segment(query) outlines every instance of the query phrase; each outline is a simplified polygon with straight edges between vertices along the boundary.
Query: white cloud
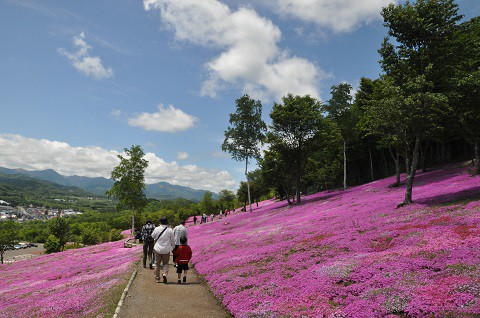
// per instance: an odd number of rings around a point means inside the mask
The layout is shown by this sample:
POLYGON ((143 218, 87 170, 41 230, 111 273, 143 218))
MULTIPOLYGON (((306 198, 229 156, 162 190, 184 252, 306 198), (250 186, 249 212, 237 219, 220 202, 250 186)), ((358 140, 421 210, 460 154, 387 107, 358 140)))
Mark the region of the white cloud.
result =
POLYGON ((93 48, 87 44, 86 39, 84 32, 77 36, 74 36, 73 41, 74 46, 77 50, 74 52, 69 52, 63 48, 59 48, 58 52, 69 60, 76 69, 85 75, 92 77, 98 80, 113 77, 114 73, 112 68, 105 68, 100 57, 96 56, 90 56, 89 51, 93 48))
POLYGON ((313 23, 322 28, 328 29, 338 33, 351 31, 363 24, 367 24, 374 20, 381 18, 380 14, 382 7, 386 6, 391 3, 396 3, 396 0, 274 0, 268 3, 274 11, 281 15, 289 17, 292 16, 307 22, 313 23))
POLYGON ((177 160, 185 160, 189 158, 189 154, 186 152, 178 152, 177 156, 177 160))
POLYGON ((164 107, 163 104, 158 104, 158 111, 154 113, 143 113, 135 115, 128 120, 130 126, 138 127, 150 131, 156 131, 173 133, 186 130, 193 127, 198 122, 198 118, 188 114, 179 109, 178 109, 171 105, 164 107))
MULTIPOLYGON (((29 170, 37 170, 52 169, 65 176, 77 175, 91 177, 102 177, 109 178, 112 170, 119 162, 117 155, 123 154, 114 150, 107 150, 96 146, 78 147, 73 147, 64 142, 53 141, 42 139, 27 138, 20 135, 6 134, 0 134, 0 166, 13 169, 18 168, 29 170)), ((154 183, 164 181, 172 184, 186 186, 196 189, 203 189, 218 192, 223 189, 234 189, 237 183, 228 172, 223 170, 209 170, 193 165, 182 166, 174 161, 169 163, 158 157, 153 153, 147 152, 145 158, 150 162, 145 174, 146 183, 154 183)))
POLYGON ((119 109, 113 109, 109 115, 111 117, 118 119, 122 118, 124 115, 123 111, 119 109))
POLYGON ((146 10, 158 9, 164 24, 174 32, 176 40, 189 42, 206 47, 211 47, 222 50, 221 54, 205 64, 208 73, 207 80, 202 84, 201 94, 215 97, 221 88, 238 87, 256 99, 273 98, 279 99, 288 93, 303 95, 308 94, 319 98, 318 83, 325 74, 314 64, 303 58, 291 56, 287 52, 280 49, 277 44, 281 39, 281 31, 269 20, 260 16, 252 8, 240 8, 236 11, 232 11, 228 6, 216 0, 144 0, 144 5, 146 10))

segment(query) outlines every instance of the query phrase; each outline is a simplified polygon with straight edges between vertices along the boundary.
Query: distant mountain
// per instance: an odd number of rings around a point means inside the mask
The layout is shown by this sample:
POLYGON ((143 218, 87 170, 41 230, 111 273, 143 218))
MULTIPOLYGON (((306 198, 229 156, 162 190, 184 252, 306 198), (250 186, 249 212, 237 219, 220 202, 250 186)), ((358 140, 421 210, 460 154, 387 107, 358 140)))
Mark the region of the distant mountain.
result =
MULTIPOLYGON (((65 186, 76 187, 100 196, 105 196, 105 192, 111 188, 114 182, 113 180, 101 177, 94 178, 79 176, 64 176, 51 169, 36 171, 30 171, 22 169, 11 169, 0 167, 0 173, 9 174, 21 174, 33 178, 40 179, 56 183, 65 186)), ((161 182, 159 183, 146 185, 146 194, 147 198, 151 198, 159 200, 173 200, 171 199, 181 198, 198 202, 202 199, 206 190, 197 190, 183 186, 173 185, 166 182, 161 182)), ((216 194, 213 194, 214 199, 218 197, 216 194)))
POLYGON ((0 170, 0 198, 15 205, 33 204, 40 205, 46 204, 52 206, 52 203, 58 200, 67 200, 67 197, 89 197, 94 196, 93 194, 77 187, 60 185, 60 184, 32 177, 18 173, 5 173, 0 170))

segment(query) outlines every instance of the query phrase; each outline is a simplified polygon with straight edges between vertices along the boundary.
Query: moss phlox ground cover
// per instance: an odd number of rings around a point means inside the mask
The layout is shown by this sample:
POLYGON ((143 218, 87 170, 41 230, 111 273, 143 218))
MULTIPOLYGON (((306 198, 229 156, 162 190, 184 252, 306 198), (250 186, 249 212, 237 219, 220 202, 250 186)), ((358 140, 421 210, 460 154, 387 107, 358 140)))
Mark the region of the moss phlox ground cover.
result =
POLYGON ((112 289, 124 285, 129 277, 133 262, 138 259, 138 253, 141 247, 123 248, 123 241, 117 241, 38 257, 33 259, 16 262, 12 264, 0 266, 0 317, 103 317, 98 314, 104 312, 105 301, 112 289))
POLYGON ((414 190, 414 204, 396 209, 397 204, 403 201, 404 187, 394 188, 388 186, 394 182, 394 178, 388 178, 344 191, 323 192, 304 197, 302 205, 288 207, 285 202, 265 201, 251 213, 238 212, 220 220, 188 228, 194 256, 192 260, 197 271, 204 276, 215 294, 236 317, 478 317, 480 313, 480 230, 479 226, 480 204, 480 177, 471 177, 463 169, 451 166, 444 169, 418 174, 414 190))

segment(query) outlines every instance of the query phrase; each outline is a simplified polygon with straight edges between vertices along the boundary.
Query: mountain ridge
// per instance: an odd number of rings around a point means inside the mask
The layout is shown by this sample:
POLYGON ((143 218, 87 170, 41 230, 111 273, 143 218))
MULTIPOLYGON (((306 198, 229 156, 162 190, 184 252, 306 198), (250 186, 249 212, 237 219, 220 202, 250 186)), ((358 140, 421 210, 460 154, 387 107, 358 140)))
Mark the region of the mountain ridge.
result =
MULTIPOLYGON (((4 173, 8 175, 15 174, 19 174, 34 178, 53 182, 65 186, 76 187, 100 196, 105 196, 105 192, 113 187, 114 181, 103 177, 88 177, 75 175, 73 176, 64 176, 52 169, 40 170, 12 169, 0 167, 0 172, 4 173)), ((177 185, 173 185, 167 182, 161 182, 153 184, 146 184, 145 195, 149 198, 160 200, 170 200, 178 198, 181 198, 198 202, 202 200, 203 196, 207 190, 199 190, 184 186, 177 185)), ((213 197, 217 197, 217 194, 213 193, 213 197)))

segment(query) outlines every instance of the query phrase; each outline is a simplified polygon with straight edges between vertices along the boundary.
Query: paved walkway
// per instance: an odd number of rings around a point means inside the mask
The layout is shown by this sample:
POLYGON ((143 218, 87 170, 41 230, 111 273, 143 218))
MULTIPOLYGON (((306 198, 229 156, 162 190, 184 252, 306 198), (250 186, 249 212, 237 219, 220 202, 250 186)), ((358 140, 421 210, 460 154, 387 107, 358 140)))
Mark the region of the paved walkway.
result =
POLYGON ((172 318, 206 317, 211 318, 223 318, 232 317, 229 313, 218 301, 213 295, 201 278, 192 268, 188 272, 187 283, 177 284, 177 275, 176 270, 170 261, 170 266, 167 284, 161 283, 155 283, 154 274, 154 270, 150 270, 148 267, 144 269, 140 263, 137 268, 137 275, 131 286, 118 317, 121 318, 130 318, 134 317, 157 318, 163 317, 172 318))

